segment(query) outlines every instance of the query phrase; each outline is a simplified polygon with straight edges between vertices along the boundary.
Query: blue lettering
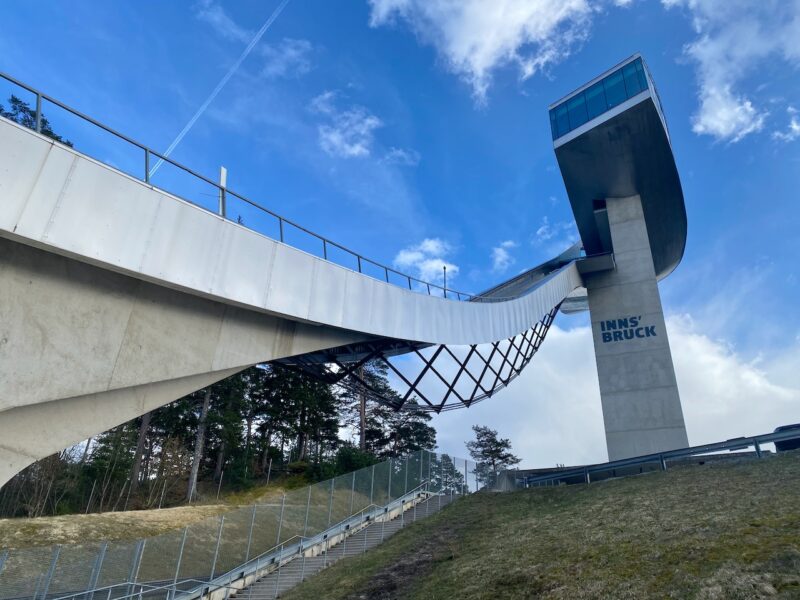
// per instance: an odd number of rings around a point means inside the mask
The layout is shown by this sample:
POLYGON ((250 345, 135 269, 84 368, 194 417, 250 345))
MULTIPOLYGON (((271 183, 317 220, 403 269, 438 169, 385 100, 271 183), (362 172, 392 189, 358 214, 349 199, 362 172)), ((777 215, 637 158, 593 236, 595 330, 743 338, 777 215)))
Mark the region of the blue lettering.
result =
POLYGON ((644 328, 643 328, 640 327, 635 329, 635 336, 638 338, 642 338, 646 336, 642 333, 644 328))
POLYGON ((655 330, 655 326, 650 326, 645 328, 646 330, 646 336, 649 337, 651 336, 655 337, 656 335, 655 330))
POLYGON ((613 334, 613 340, 616 341, 622 341, 623 339, 622 332, 618 331, 614 331, 613 334))
POLYGON ((607 332, 602 332, 602 337, 603 343, 607 343, 612 341, 612 337, 611 333, 607 332))
POLYGON ((613 320, 609 321, 605 321, 605 330, 615 330, 616 328, 616 320, 613 320))
POLYGON ((630 327, 635 328, 639 326, 639 323, 640 317, 639 317, 634 316, 629 318, 629 323, 630 327))
POLYGON ((632 329, 625 329, 623 333, 624 334, 624 338, 627 340, 633 339, 634 335, 634 330, 632 329))

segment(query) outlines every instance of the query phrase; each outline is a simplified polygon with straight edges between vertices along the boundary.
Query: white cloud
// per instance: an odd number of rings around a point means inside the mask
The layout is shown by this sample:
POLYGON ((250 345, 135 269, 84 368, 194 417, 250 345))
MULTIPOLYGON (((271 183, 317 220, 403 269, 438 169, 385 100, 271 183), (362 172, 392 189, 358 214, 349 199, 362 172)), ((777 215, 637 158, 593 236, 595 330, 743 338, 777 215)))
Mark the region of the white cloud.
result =
MULTIPOLYGON (((459 457, 465 454, 464 442, 472 437, 471 426, 477 424, 488 425, 511 439, 514 452, 524 459, 520 467, 554 466, 558 463, 571 465, 605 461, 607 457, 597 375, 590 329, 584 325, 566 330, 554 325, 540 350, 529 367, 506 389, 472 408, 445 413, 434 418, 440 449, 459 457)), ((687 315, 668 317, 667 324, 690 444, 701 444, 740 436, 771 432, 777 425, 800 421, 800 374, 796 368, 800 361, 800 348, 793 346, 761 362, 743 359, 727 343, 709 338, 687 315)))
POLYGON ((544 67, 562 60, 587 37, 591 19, 592 9, 588 0, 564 0, 555 3, 548 0, 458 0, 369 0, 371 6, 370 25, 376 27, 401 20, 411 27, 422 42, 435 46, 449 70, 460 76, 471 86, 474 96, 479 103, 485 102, 494 71, 505 66, 515 67, 521 79, 526 79, 544 67))
POLYGON ((795 108, 790 106, 787 110, 790 120, 786 131, 777 131, 773 132, 773 139, 780 140, 786 142, 794 141, 796 139, 800 136, 800 119, 798 119, 798 112, 795 108))
POLYGON ((710 135, 719 140, 735 142, 763 128, 769 112, 760 108, 740 89, 745 78, 752 74, 769 59, 774 57, 783 59, 792 65, 798 65, 800 57, 800 0, 661 0, 666 8, 683 7, 689 11, 698 38, 683 49, 697 66, 699 108, 692 119, 693 129, 696 133, 710 135))
POLYGON ((195 16, 200 20, 210 25, 220 36, 231 41, 235 41, 245 43, 249 43, 253 35, 252 33, 236 24, 220 5, 210 0, 200 0, 195 6, 195 16))
POLYGON ((313 49, 312 45, 308 40, 288 38, 283 38, 279 43, 266 45, 262 48, 261 53, 266 60, 262 71, 263 75, 270 78, 281 77, 296 77, 308 73, 311 69, 311 53, 313 49))
POLYGON ((326 122, 318 125, 318 137, 320 147, 329 155, 342 158, 366 157, 370 156, 374 139, 374 131, 383 125, 382 121, 376 116, 372 114, 363 106, 353 105, 345 109, 339 109, 336 105, 337 93, 332 91, 327 91, 311 100, 310 109, 324 117, 326 122))
POLYGON ((552 224, 548 217, 544 215, 540 226, 535 232, 530 242, 535 246, 541 247, 544 252, 549 255, 553 255, 557 254, 576 242, 579 238, 573 221, 559 221, 552 224))
POLYGON ((415 150, 411 149, 404 149, 395 147, 391 147, 386 153, 382 160, 386 163, 404 166, 417 166, 419 163, 421 158, 419 153, 415 150))
POLYGON ((444 277, 443 267, 447 268, 448 288, 450 287, 451 279, 456 277, 459 271, 459 267, 445 258, 453 253, 452 247, 446 242, 439 238, 427 238, 418 244, 403 249, 394 257, 393 264, 397 269, 406 271, 411 270, 413 275, 426 282, 442 284, 444 277))
POLYGON ((514 240, 507 240, 492 248, 491 258, 492 260, 492 271, 496 273, 504 273, 515 261, 509 251, 519 245, 514 240))

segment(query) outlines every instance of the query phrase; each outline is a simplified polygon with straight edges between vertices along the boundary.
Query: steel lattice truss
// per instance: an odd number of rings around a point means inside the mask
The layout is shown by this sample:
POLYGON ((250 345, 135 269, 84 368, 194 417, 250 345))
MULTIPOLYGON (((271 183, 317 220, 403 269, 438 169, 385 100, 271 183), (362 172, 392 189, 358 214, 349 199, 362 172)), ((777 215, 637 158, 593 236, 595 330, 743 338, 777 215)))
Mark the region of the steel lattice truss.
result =
POLYGON ((559 309, 558 305, 530 329, 514 337, 488 344, 463 346, 431 345, 395 340, 377 340, 336 348, 322 352, 276 361, 281 366, 305 372, 326 383, 340 385, 345 389, 399 410, 420 410, 437 413, 470 406, 492 396, 516 378, 530 362, 542 343, 559 309), (386 365, 399 390, 376 389, 363 374, 363 367, 372 361, 378 361, 386 365), (410 358, 417 364, 416 375, 409 378, 410 367, 410 358))

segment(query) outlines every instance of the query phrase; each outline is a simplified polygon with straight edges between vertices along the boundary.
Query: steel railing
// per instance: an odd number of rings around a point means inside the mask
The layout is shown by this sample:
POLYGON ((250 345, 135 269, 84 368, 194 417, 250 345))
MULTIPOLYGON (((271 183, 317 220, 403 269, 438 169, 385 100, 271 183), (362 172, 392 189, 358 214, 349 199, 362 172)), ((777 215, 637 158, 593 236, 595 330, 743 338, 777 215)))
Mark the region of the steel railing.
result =
POLYGON ((645 455, 609 462, 563 470, 543 475, 530 475, 516 478, 517 487, 532 487, 544 485, 551 485, 570 480, 574 481, 579 480, 590 484, 592 480, 592 474, 607 473, 630 467, 637 467, 649 464, 657 464, 660 470, 667 470, 667 462, 671 460, 725 451, 737 450, 753 447, 757 456, 762 457, 761 445, 769 443, 800 438, 800 430, 788 430, 780 432, 735 438, 720 442, 695 446, 645 455))
POLYGON ((207 177, 110 127, 1 71, 0 78, 5 80, 35 95, 35 130, 41 134, 43 102, 48 102, 139 149, 143 152, 143 175, 136 178, 151 186, 152 166, 153 158, 167 163, 216 189, 219 195, 219 209, 216 213, 186 198, 181 198, 200 208, 229 220, 227 216, 227 197, 231 196, 268 215, 276 220, 279 232, 279 242, 286 243, 285 227, 292 227, 318 240, 321 244, 322 258, 327 261, 344 266, 329 258, 329 249, 334 248, 342 251, 356 260, 358 272, 376 279, 381 279, 364 272, 364 265, 372 265, 382 272, 385 282, 398 285, 390 280, 390 274, 394 274, 407 284, 408 290, 434 295, 433 291, 441 292, 442 297, 459 300, 478 300, 477 296, 470 293, 462 292, 408 275, 388 266, 368 258, 342 245, 316 233, 284 217, 207 177))

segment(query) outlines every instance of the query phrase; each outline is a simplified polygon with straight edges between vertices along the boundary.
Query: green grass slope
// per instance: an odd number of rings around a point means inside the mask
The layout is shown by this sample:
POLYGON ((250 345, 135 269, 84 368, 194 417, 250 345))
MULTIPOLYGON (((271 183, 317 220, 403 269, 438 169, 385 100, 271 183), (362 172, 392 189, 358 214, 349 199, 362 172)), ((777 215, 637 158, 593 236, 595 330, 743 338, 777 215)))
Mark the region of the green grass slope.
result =
POLYGON ((741 459, 696 466, 675 467, 669 471, 581 486, 536 489, 504 494, 482 493, 463 499, 425 521, 413 525, 366 555, 344 560, 293 590, 285 599, 439 599, 560 598, 800 598, 800 452, 761 459, 741 459))

